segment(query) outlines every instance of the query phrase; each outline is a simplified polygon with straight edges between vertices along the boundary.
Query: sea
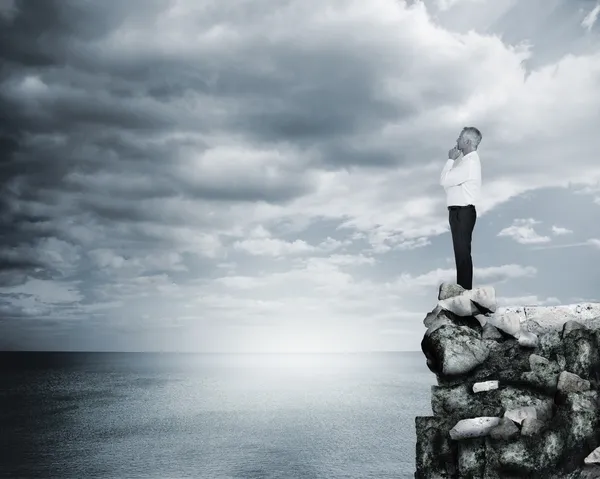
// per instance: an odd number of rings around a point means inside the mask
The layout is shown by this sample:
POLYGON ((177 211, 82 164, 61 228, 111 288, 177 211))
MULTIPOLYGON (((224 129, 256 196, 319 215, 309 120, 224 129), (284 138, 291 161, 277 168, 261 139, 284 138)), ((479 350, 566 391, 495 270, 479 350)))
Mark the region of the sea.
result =
POLYGON ((294 479, 413 479, 415 470, 415 416, 431 414, 430 393, 436 377, 427 369, 422 352, 401 352, 305 354, 75 353, 0 353, 0 478, 111 478, 294 479))

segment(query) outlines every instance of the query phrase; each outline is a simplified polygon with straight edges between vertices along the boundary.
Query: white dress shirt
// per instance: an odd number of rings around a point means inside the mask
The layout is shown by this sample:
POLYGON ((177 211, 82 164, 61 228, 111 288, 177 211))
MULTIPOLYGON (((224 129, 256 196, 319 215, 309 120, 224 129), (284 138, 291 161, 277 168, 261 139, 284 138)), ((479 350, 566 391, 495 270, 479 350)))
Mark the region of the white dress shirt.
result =
POLYGON ((440 185, 444 187, 447 197, 447 206, 465 206, 471 204, 475 205, 479 202, 481 185, 481 164, 477 151, 474 151, 456 160, 449 159, 442 170, 440 180, 440 185))

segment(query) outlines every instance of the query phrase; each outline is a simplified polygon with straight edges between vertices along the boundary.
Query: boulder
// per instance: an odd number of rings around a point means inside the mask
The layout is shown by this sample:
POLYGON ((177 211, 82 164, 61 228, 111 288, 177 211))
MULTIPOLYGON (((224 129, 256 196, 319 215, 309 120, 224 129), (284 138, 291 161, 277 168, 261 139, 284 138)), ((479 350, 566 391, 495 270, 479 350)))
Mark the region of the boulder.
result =
POLYGON ((542 429, 545 423, 536 418, 528 417, 523 420, 521 427, 521 432, 520 430, 522 436, 533 436, 538 434, 542 429))
POLYGON ((438 296, 438 307, 431 312, 421 346, 430 369, 436 376, 438 384, 431 389, 431 406, 434 416, 417 420, 417 478, 448 479, 458 477, 478 479, 507 479, 521 477, 545 479, 567 479, 600 478, 600 304, 569 305, 562 307, 510 307, 495 309, 495 292, 482 289, 463 291, 458 287, 441 286, 438 296))
POLYGON ((521 323, 524 319, 524 315, 523 311, 517 308, 503 308, 490 315, 487 315, 487 323, 493 326, 516 339, 519 335, 521 327, 521 323))
POLYGON ((481 287, 471 290, 471 300, 483 314, 496 312, 497 306, 495 292, 494 288, 490 286, 484 286, 486 287, 481 287))
POLYGON ((438 300, 444 300, 456 296, 460 295, 466 291, 463 287, 457 284, 444 282, 439 286, 438 300))
POLYGON ((489 434, 491 438, 495 439, 510 440, 520 435, 520 431, 516 424, 509 417, 505 417, 500 420, 499 424, 492 429, 489 434))
POLYGON ((452 326, 444 325, 423 338, 421 345, 422 350, 428 359, 432 361, 434 372, 444 375, 460 375, 469 372, 484 362, 489 354, 489 350, 480 338, 480 334, 470 327, 464 326, 452 326))
POLYGON ((488 435, 491 430, 500 423, 500 418, 496 417, 475 417, 477 418, 472 418, 460 420, 450 431, 450 437, 454 440, 458 440, 468 438, 482 437, 488 435))
POLYGON ((527 407, 522 407, 515 409, 508 410, 504 413, 504 417, 509 419, 520 425, 521 425, 524 419, 528 418, 537 419, 537 413, 535 408, 531 406, 525 406, 527 407))
POLYGON ((534 348, 538 347, 538 338, 536 334, 529 332, 521 331, 519 335, 518 340, 519 345, 523 347, 534 348))
POLYGON ((503 337, 499 330, 494 326, 488 322, 485 322, 487 323, 483 326, 482 335, 482 339, 499 340, 503 339, 503 337))
POLYGON ((590 388, 590 382, 581 378, 577 375, 566 371, 560 373, 558 380, 557 389, 560 393, 566 394, 574 392, 579 392, 588 391, 590 388))

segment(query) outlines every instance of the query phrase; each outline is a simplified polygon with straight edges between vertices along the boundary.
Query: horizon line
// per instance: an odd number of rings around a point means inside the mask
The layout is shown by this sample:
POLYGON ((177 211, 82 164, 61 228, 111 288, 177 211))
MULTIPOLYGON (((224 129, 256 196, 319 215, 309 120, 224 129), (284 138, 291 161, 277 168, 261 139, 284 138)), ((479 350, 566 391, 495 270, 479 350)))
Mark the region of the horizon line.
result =
POLYGON ((416 352, 423 353, 419 350, 380 350, 358 351, 284 351, 159 351, 155 350, 145 351, 113 350, 45 350, 11 349, 2 349, 0 353, 48 353, 71 354, 167 354, 194 354, 192 355, 207 354, 236 355, 300 355, 339 354, 364 354, 397 353, 412 353, 416 352))

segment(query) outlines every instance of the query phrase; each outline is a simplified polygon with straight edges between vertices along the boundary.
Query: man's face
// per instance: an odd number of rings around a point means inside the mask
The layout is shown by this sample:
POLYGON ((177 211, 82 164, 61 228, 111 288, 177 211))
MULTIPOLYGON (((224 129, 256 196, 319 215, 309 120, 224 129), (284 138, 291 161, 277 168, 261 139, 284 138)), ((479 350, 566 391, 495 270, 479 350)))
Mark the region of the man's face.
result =
POLYGON ((461 133, 457 139, 457 148, 463 152, 466 147, 466 142, 464 138, 463 132, 461 132, 461 133))

